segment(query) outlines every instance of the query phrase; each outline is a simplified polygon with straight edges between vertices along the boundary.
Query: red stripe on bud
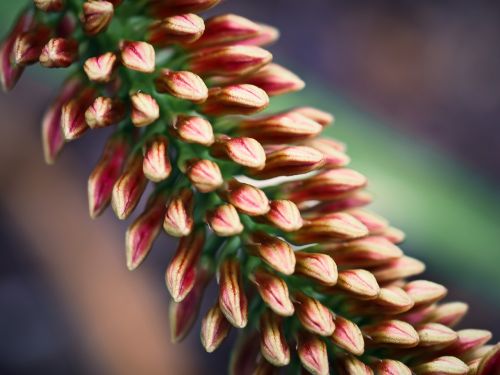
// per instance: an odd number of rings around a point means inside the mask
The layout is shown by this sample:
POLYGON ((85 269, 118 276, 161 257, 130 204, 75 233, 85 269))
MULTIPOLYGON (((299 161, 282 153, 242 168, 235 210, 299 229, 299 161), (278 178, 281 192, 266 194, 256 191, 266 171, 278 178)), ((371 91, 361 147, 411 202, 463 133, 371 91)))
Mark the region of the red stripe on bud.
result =
POLYGON ((270 266, 277 271, 287 275, 294 274, 296 262, 295 254, 291 246, 285 241, 262 232, 253 232, 248 241, 245 245, 248 250, 254 255, 259 257, 270 266))
POLYGON ((202 103, 208 98, 208 90, 202 78, 195 74, 189 71, 174 71, 167 69, 162 69, 159 76, 156 78, 155 82, 156 90, 161 93, 167 93, 177 98, 192 101, 196 103, 202 103))
POLYGON ((123 65, 129 69, 145 73, 152 73, 155 69, 155 51, 153 46, 149 43, 138 41, 123 41, 120 46, 121 52, 121 57, 123 65))
POLYGON ((189 235, 192 230, 194 222, 193 216, 193 209, 194 201, 193 192, 187 188, 183 188, 177 195, 173 197, 169 203, 168 203, 163 225, 164 230, 169 234, 175 237, 183 237, 189 235))
POLYGON ((159 182, 168 178, 172 169, 168 154, 168 139, 162 135, 158 135, 147 142, 144 150, 143 169, 144 176, 154 182, 159 182))

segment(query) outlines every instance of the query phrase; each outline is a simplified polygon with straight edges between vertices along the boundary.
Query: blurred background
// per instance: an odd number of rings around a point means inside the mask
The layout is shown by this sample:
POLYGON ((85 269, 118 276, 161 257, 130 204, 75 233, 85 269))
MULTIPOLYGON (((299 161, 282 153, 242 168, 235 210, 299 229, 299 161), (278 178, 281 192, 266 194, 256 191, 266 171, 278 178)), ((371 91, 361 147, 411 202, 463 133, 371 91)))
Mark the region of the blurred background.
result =
MULTIPOLYGON (((500 334, 500 193, 500 48, 500 3, 489 1, 343 1, 257 0, 227 0, 212 13, 234 12, 279 27, 283 38, 271 48, 276 60, 300 74, 308 83, 304 92, 276 99, 276 108, 294 105, 314 105, 334 113, 337 121, 328 134, 347 143, 354 167, 370 177, 369 190, 377 196, 374 208, 407 233, 404 251, 427 262, 426 277, 445 284, 449 289, 449 300, 467 300, 471 311, 461 326, 493 329, 497 341, 500 334)), ((11 95, 0 94, 0 246, 3 254, 0 264, 0 374, 179 374, 224 373, 230 340, 213 355, 204 355, 196 331, 181 345, 170 345, 167 317, 168 296, 163 284, 164 269, 176 246, 162 235, 145 264, 132 274, 125 269, 123 235, 127 223, 120 223, 108 212, 96 222, 87 217, 86 181, 104 143, 106 132, 94 137, 86 136, 65 149, 56 166, 44 166, 39 136, 39 120, 61 81, 60 73, 29 69, 11 95)), ((29 1, 0 1, 0 33, 4 35, 18 10, 29 1)), ((205 299, 205 306, 211 305, 213 295, 205 299)))

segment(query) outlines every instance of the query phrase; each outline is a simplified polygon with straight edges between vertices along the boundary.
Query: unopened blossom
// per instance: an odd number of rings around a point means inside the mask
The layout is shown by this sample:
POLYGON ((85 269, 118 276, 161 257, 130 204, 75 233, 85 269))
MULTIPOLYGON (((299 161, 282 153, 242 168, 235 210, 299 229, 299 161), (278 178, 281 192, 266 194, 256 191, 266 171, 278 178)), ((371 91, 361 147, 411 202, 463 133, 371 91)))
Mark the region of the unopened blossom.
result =
POLYGON ((375 199, 367 190, 369 178, 352 167, 345 142, 325 136, 323 130, 335 121, 334 115, 308 104, 275 112, 268 108, 274 97, 300 91, 306 84, 298 75, 276 62, 267 47, 279 38, 277 28, 234 14, 216 14, 208 18, 202 13, 216 6, 221 0, 36 0, 20 14, 0 47, 0 81, 4 90, 11 90, 30 65, 71 70, 42 120, 42 144, 46 163, 54 163, 66 143, 100 131, 111 135, 88 180, 89 214, 96 219, 110 204, 119 220, 131 217, 125 237, 125 263, 129 270, 137 269, 154 249, 154 242, 162 232, 177 238, 176 250, 172 252, 165 273, 165 285, 172 300, 168 310, 171 340, 179 343, 201 319, 200 342, 207 352, 216 351, 230 334, 237 336, 228 367, 230 375, 264 375, 302 371, 316 375, 338 374, 343 375, 491 375, 500 373, 500 346, 486 329, 455 328, 470 308, 461 301, 446 301, 447 287, 418 277, 425 271, 425 263, 404 254, 404 232, 385 218, 365 208, 375 199), (204 293, 213 279, 217 292, 204 293), (204 309, 203 297, 216 296, 204 309))

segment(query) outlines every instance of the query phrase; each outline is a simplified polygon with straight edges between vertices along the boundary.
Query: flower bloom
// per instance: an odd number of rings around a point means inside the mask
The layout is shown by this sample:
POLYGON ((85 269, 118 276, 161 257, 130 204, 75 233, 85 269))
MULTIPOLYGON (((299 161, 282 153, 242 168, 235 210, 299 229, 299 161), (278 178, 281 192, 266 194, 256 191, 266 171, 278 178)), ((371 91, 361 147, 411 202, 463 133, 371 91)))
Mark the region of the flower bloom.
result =
POLYGON ((232 330, 239 332, 229 368, 232 374, 275 374, 279 367, 292 366, 314 374, 451 374, 492 375, 500 372, 500 346, 487 345, 492 335, 486 330, 453 328, 469 310, 463 302, 443 302, 448 290, 440 284, 418 278, 426 266, 419 260, 406 256, 400 246, 405 234, 378 215, 364 208, 373 198, 365 189, 368 177, 348 167, 350 159, 342 142, 321 137, 322 130, 334 121, 333 115, 313 107, 292 108, 279 113, 259 115, 275 96, 299 91, 306 85, 297 75, 275 62, 265 46, 279 38, 277 29, 230 13, 204 19, 198 14, 217 5, 219 0, 148 0, 124 2, 119 0, 95 1, 36 0, 18 19, 0 48, 0 81, 5 90, 11 90, 28 66, 37 63, 47 68, 81 67, 68 78, 41 122, 45 160, 53 164, 65 143, 106 127, 113 132, 88 181, 89 212, 94 219, 110 205, 119 219, 127 219, 147 199, 144 211, 135 217, 126 233, 126 266, 132 271, 145 261, 162 229, 180 241, 165 272, 165 284, 172 298, 169 314, 173 342, 183 340, 201 315, 201 343, 209 353, 217 349, 232 330), (208 311, 201 311, 204 290, 215 277, 219 293, 208 311), (134 15, 134 33, 118 34, 124 30, 112 23, 126 24, 129 13, 134 15))

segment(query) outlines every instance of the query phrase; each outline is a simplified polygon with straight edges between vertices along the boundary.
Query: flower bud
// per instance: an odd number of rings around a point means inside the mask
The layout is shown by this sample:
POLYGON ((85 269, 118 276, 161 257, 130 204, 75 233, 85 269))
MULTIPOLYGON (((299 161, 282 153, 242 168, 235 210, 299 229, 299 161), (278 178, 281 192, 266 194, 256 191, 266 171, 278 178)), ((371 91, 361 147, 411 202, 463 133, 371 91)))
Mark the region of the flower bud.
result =
POLYGON ((209 89, 207 101, 202 105, 202 111, 210 115, 216 115, 239 114, 243 115, 255 113, 264 110, 269 104, 269 97, 263 90, 256 86, 247 84, 236 84, 223 87, 216 87, 209 89))
POLYGON ((203 80, 197 75, 188 71, 174 71, 167 69, 162 69, 159 76, 155 81, 156 90, 161 93, 167 93, 177 98, 192 101, 196 103, 202 103, 208 98, 208 90, 203 80))
POLYGON ((216 350, 227 336, 231 328, 231 325, 225 317, 217 303, 207 313, 203 319, 201 325, 201 342, 206 351, 210 353, 216 350))
POLYGON ((164 220, 163 227, 166 232, 172 236, 177 237, 183 237, 189 235, 192 230, 194 222, 193 213, 193 193, 189 188, 184 188, 175 196, 171 200, 167 205, 167 209, 164 220))
MULTIPOLYGON (((299 107, 294 109, 294 111, 303 115, 319 123, 324 126, 326 126, 334 122, 334 118, 331 114, 313 107, 299 107)), ((343 147, 342 149, 339 151, 344 151, 343 147)))
POLYGON ((335 324, 335 330, 332 335, 331 338, 335 345, 340 347, 350 353, 355 355, 360 356, 364 353, 364 339, 361 331, 357 325, 349 320, 337 315, 334 320, 335 324))
POLYGON ((379 233, 379 234, 383 236, 393 243, 396 244, 403 242, 405 238, 405 233, 401 230, 397 228, 389 226, 379 233))
POLYGON ((38 62, 43 48, 50 38, 50 29, 43 25, 38 25, 33 29, 21 34, 15 39, 15 43, 13 48, 14 62, 17 65, 29 65, 38 62))
POLYGON ((75 98, 70 100, 63 105, 61 117, 61 127, 66 140, 73 140, 79 138, 88 128, 85 117, 85 113, 87 109, 93 102, 95 95, 94 89, 90 88, 85 88, 75 98))
POLYGON ((88 58, 85 62, 83 67, 86 74, 89 79, 94 82, 101 83, 106 83, 110 81, 112 76, 113 71, 116 65, 117 56, 112 52, 108 52, 101 55, 94 57, 88 58))
POLYGON ((328 245, 324 246, 325 249, 339 265, 348 266, 359 267, 374 266, 386 263, 393 260, 400 258, 403 254, 400 248, 396 246, 383 237, 375 236, 370 236, 347 242, 328 251, 328 245))
POLYGON ((265 91, 270 96, 274 96, 299 91, 305 87, 305 83, 296 75, 287 69, 277 64, 268 64, 245 79, 245 82, 259 87, 265 91))
POLYGON ((253 176, 260 179, 266 179, 281 176, 292 176, 310 172, 320 168, 324 165, 324 159, 322 153, 312 148, 304 146, 288 146, 269 153, 266 158, 266 165, 262 170, 254 172, 253 176))
POLYGON ((228 202, 232 204, 241 213, 251 216, 257 216, 266 214, 270 209, 269 201, 265 193, 261 190, 249 184, 241 183, 233 179, 227 185, 224 195, 228 202))
POLYGON ((360 238, 368 234, 367 228, 359 221, 347 213, 340 212, 309 219, 304 221, 304 224, 300 230, 292 235, 293 240, 300 244, 305 244, 313 242, 327 242, 333 240, 350 240, 360 238))
POLYGON ((382 311, 386 314, 399 314, 407 311, 411 309, 414 305, 414 303, 410 296, 402 289, 396 286, 386 286, 388 287, 381 288, 378 296, 375 302, 378 306, 374 306, 375 311, 381 311, 380 307, 383 307, 382 311))
POLYGON ((373 371, 364 363, 360 360, 354 356, 348 355, 341 359, 339 363, 338 362, 339 373, 343 375, 374 375, 373 371))
POLYGON ((133 124, 138 127, 143 127, 149 125, 154 122, 159 118, 160 114, 159 106, 155 99, 151 95, 144 93, 138 92, 130 96, 132 107, 131 119, 133 124))
POLYGON ((204 11, 209 9, 213 7, 218 4, 221 0, 171 0, 167 1, 163 0, 151 0, 149 6, 151 10, 152 15, 158 18, 162 18, 167 17, 173 15, 189 13, 196 13, 204 11))
POLYGON ((380 288, 374 276, 370 272, 363 269, 352 269, 339 272, 338 279, 336 286, 341 290, 361 299, 375 299, 378 295, 380 291, 380 288))
POLYGON ((234 206, 230 204, 223 204, 212 210, 208 212, 206 220, 210 227, 217 235, 221 237, 225 237, 234 236, 241 233, 244 228, 241 222, 238 214, 234 206))
POLYGON ((111 204, 116 215, 120 220, 124 220, 130 215, 137 205, 146 186, 147 182, 142 170, 143 159, 142 155, 137 154, 137 155, 132 156, 125 167, 124 171, 113 187, 111 204))
POLYGON ((299 230, 303 224, 303 220, 301 216, 298 208, 293 202, 286 200, 276 200, 270 202, 270 208, 269 212, 265 216, 266 220, 274 226, 279 229, 285 232, 293 232, 299 230))
POLYGON ((301 115, 293 112, 284 112, 284 113, 256 118, 251 118, 243 120, 239 125, 238 129, 238 133, 245 136, 251 137, 264 144, 288 143, 289 142, 301 141, 306 138, 315 136, 323 129, 319 124, 301 115))
POLYGON ((241 278, 240 264, 237 259, 226 259, 221 265, 219 269, 220 274, 219 279, 219 305, 224 315, 232 325, 238 328, 243 328, 246 326, 248 319, 248 312, 247 299, 245 295, 241 278))
POLYGON ((218 45, 227 45, 257 36, 260 29, 259 25, 243 17, 233 14, 225 14, 210 18, 205 23, 205 30, 202 35, 193 46, 197 48, 202 47, 206 47, 218 45))
POLYGON ((351 192, 365 186, 367 182, 366 177, 353 170, 340 168, 325 171, 309 178, 298 184, 290 184, 290 189, 286 194, 288 198, 298 202, 310 200, 315 200, 324 201, 334 199, 348 192, 351 192))
MULTIPOLYGON (((350 162, 350 158, 345 154, 343 150, 340 150, 336 147, 332 146, 333 142, 329 139, 317 138, 307 140, 301 143, 305 146, 311 147, 322 153, 325 161, 325 168, 330 169, 344 167, 350 162)), ((298 113, 294 112, 298 115, 303 116, 298 113)), ((314 121, 312 120, 308 118, 309 121, 314 121)), ((320 123, 314 122, 318 124, 320 123)))
POLYGON ((317 300, 302 293, 297 293, 294 297, 295 301, 296 315, 303 327, 310 332, 322 336, 331 336, 335 329, 335 325, 331 311, 317 300))
POLYGON ((387 359, 379 361, 372 367, 377 375, 412 375, 412 372, 406 365, 399 361, 387 359))
POLYGON ((330 201, 319 203, 303 210, 304 213, 313 215, 328 214, 334 212, 344 211, 353 208, 364 206, 372 202, 372 195, 364 191, 354 191, 346 194, 330 201))
POLYGON ((100 215, 109 203, 111 198, 113 187, 120 175, 130 148, 128 141, 122 136, 118 135, 111 137, 105 146, 103 154, 100 160, 97 164, 89 178, 88 183, 88 192, 89 210, 91 218, 95 218, 100 215))
POLYGON ((85 121, 90 128, 100 128, 109 126, 122 120, 125 114, 125 110, 124 106, 120 101, 107 97, 97 97, 94 101, 87 109, 85 113, 85 121))
MULTIPOLYGON (((371 234, 377 234, 383 232, 389 225, 388 220, 383 217, 365 209, 353 209, 348 212, 366 226, 371 234)), ((377 241, 383 241, 383 239, 377 239, 377 241)))
POLYGON ((372 270, 372 272, 376 279, 380 282, 387 282, 395 280, 402 279, 420 274, 425 270, 425 265, 420 261, 410 257, 404 256, 400 258, 378 267, 372 270))
POLYGON ((107 28, 113 17, 114 13, 114 7, 112 3, 108 1, 101 0, 97 1, 90 0, 83 3, 83 8, 82 19, 83 27, 86 33, 90 35, 95 35, 103 31, 107 28))
POLYGON ((275 366, 282 367, 290 363, 290 351, 287 343, 281 328, 281 319, 273 313, 269 311, 265 311, 261 316, 260 321, 260 341, 261 353, 268 362, 275 366))
POLYGON ((267 25, 263 24, 259 24, 259 29, 256 36, 239 41, 238 44, 244 45, 257 46, 263 46, 271 44, 278 40, 280 34, 278 29, 274 27, 267 25))
POLYGON ((160 232, 165 212, 165 208, 166 198, 165 194, 158 194, 150 199, 145 210, 128 228, 126 234, 126 256, 127 266, 129 270, 134 270, 142 263, 150 251, 154 241, 160 232))
POLYGON ((460 302, 449 302, 436 307, 436 308, 425 317, 425 322, 433 322, 442 324, 451 327, 457 324, 463 317, 467 313, 468 309, 468 305, 464 303, 460 302))
POLYGON ((478 367, 477 375, 486 375, 498 373, 500 369, 500 344, 497 344, 483 357, 478 367))
POLYGON ((295 253, 297 262, 296 265, 296 274, 302 275, 310 278, 318 282, 323 285, 331 286, 336 284, 338 276, 337 265, 330 256, 324 254, 301 252, 300 251, 295 253))
POLYGON ((206 193, 214 191, 223 185, 224 182, 221 171, 217 163, 210 160, 203 160, 196 160, 189 162, 186 172, 187 177, 193 185, 199 192, 206 193))
POLYGON ((77 59, 78 51, 78 44, 75 40, 62 38, 52 38, 45 44, 39 57, 40 64, 47 68, 64 68, 69 66, 77 59))
POLYGON ((262 267, 260 267, 253 271, 250 279, 255 285, 261 297, 268 307, 277 314, 281 316, 292 316, 295 310, 290 299, 288 287, 285 281, 277 276, 266 270, 262 267))
POLYGON ((258 141, 252 138, 242 137, 239 138, 219 137, 211 149, 211 154, 215 157, 229 159, 238 164, 246 167, 258 169, 264 167, 266 160, 266 158, 264 150, 258 141))
POLYGON ((414 301, 416 306, 419 305, 426 305, 431 304, 445 297, 447 293, 447 289, 443 286, 439 284, 433 282, 422 280, 416 280, 407 284, 404 289, 410 296, 414 301))
POLYGON ((453 343, 457 339, 458 335, 455 331, 441 324, 435 323, 426 323, 416 327, 419 337, 419 346, 426 347, 440 345, 447 345, 453 343))
POLYGON ((291 246, 285 241, 262 232, 253 232, 249 240, 246 244, 246 248, 254 255, 259 257, 271 267, 277 271, 287 275, 294 274, 296 262, 295 254, 291 246))
POLYGON ((164 47, 176 43, 192 43, 201 37, 204 32, 205 28, 203 19, 197 15, 188 13, 168 17, 154 23, 152 25, 147 36, 147 41, 156 46, 164 47))
POLYGON ((187 237, 181 238, 176 253, 172 259, 166 271, 165 276, 166 285, 172 297, 175 302, 180 302, 184 300, 192 290, 195 284, 197 273, 197 266, 203 247, 205 239, 205 233, 204 228, 200 227, 187 237))
POLYGON ((300 361, 303 367, 312 374, 317 375, 329 375, 329 366, 327 348, 325 343, 315 335, 305 332, 301 332, 298 337, 297 350, 300 361))
POLYGON ((159 182, 168 178, 172 169, 168 154, 168 139, 162 135, 158 135, 147 142, 144 150, 143 169, 144 176, 154 182, 159 182))
POLYGON ((140 41, 123 41, 120 46, 121 52, 121 57, 123 65, 129 69, 145 73, 152 73, 155 69, 155 51, 152 45, 148 43, 140 41))
POLYGON ((214 142, 214 133, 211 125, 205 118, 194 116, 179 116, 176 121, 173 130, 175 136, 185 143, 189 143, 200 144, 206 146, 211 146, 214 142))
POLYGON ((205 76, 217 75, 218 76, 225 76, 246 75, 269 63, 272 59, 272 54, 266 50, 255 46, 230 45, 230 46, 211 47, 199 50, 190 56, 189 65, 189 69, 195 73, 205 76))
POLYGON ((64 84, 58 97, 45 113, 42 122, 42 142, 45 160, 49 164, 54 163, 57 156, 61 150, 65 142, 64 136, 62 132, 61 126, 62 108, 63 104, 80 91, 82 87, 80 79, 69 79, 64 84))
POLYGON ((466 375, 469 370, 468 366, 456 357, 448 356, 444 356, 435 359, 429 362, 421 364, 413 368, 414 373, 417 375, 466 375))
POLYGON ((460 356, 467 352, 480 347, 488 342, 492 337, 491 331, 476 329, 462 329, 464 330, 457 331, 458 337, 456 341, 451 345, 446 348, 446 352, 455 355, 460 356))
POLYGON ((45 12, 58 12, 62 10, 63 10, 64 4, 64 0, 34 0, 34 3, 36 7, 45 12))
POLYGON ((398 320, 388 320, 375 323, 371 325, 362 328, 363 333, 372 344, 386 346, 393 346, 405 348, 409 348, 418 345, 419 341, 419 335, 411 325, 405 322, 398 320))
POLYGON ((182 341, 187 335, 196 321, 199 311, 205 289, 213 274, 213 267, 211 262, 204 262, 202 260, 197 272, 195 285, 189 294, 180 302, 170 302, 169 309, 169 316, 171 337, 171 341, 175 343, 182 341))

